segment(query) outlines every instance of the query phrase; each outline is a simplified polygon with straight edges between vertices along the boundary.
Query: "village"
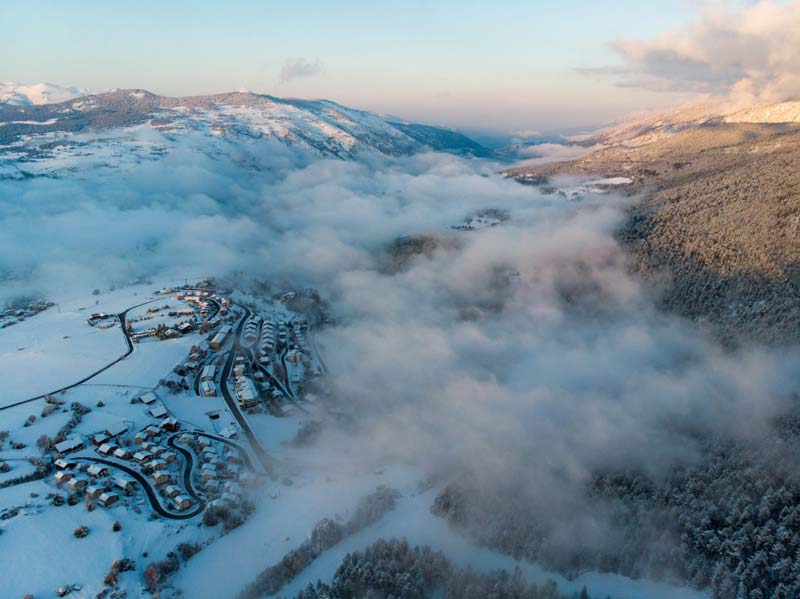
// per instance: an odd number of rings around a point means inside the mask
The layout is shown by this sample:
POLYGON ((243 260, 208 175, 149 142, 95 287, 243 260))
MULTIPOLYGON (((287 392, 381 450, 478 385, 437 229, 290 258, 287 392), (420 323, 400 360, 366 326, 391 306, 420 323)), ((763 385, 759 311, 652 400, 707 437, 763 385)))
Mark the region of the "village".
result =
POLYGON ((22 321, 54 306, 53 302, 43 299, 37 300, 30 300, 5 307, 0 314, 0 329, 12 326, 22 321))
MULTIPOLYGON (((123 335, 129 351, 111 364, 110 373, 120 364, 146 358, 161 347, 172 356, 184 355, 170 364, 153 358, 148 370, 151 380, 126 380, 125 384, 92 387, 92 376, 79 384, 8 406, 15 414, 29 412, 20 431, 0 432, 0 496, 9 489, 36 488, 31 497, 43 498, 51 510, 81 506, 87 515, 107 510, 114 523, 111 531, 118 531, 129 517, 208 527, 212 538, 247 518, 259 489, 274 483, 274 466, 259 430, 266 421, 305 412, 324 389, 323 366, 307 338, 310 324, 306 315, 289 309, 279 297, 267 305, 243 301, 238 293, 202 282, 175 288, 166 287, 134 299, 135 305, 124 310, 87 311, 84 325, 103 335, 123 335), (42 453, 31 457, 34 447, 42 453)), ((0 526, 15 520, 25 507, 0 503, 0 526)), ((72 530, 74 538, 91 543, 92 527, 81 525, 72 530)), ((71 585, 58 586, 59 597, 75 592, 71 585)))

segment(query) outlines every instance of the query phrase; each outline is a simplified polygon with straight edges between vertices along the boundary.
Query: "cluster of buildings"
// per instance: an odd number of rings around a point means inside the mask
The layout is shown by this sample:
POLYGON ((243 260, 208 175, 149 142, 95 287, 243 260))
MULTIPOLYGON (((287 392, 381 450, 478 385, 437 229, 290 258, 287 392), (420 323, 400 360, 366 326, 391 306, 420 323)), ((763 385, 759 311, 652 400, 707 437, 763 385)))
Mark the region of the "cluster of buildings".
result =
POLYGON ((276 347, 275 326, 271 321, 265 321, 262 327, 259 341, 258 352, 258 358, 260 363, 266 367, 270 365, 276 347))
MULTIPOLYGON (((201 292, 188 293, 178 292, 174 294, 174 298, 194 305, 198 311, 203 320, 207 320, 209 316, 210 311, 214 304, 210 300, 213 294, 209 291, 199 291, 201 292)), ((218 316, 224 316, 227 312, 227 307, 220 302, 220 310, 218 316)))
MULTIPOLYGON (((91 444, 99 456, 140 471, 142 475, 148 477, 168 503, 178 510, 184 510, 193 505, 194 500, 183 492, 175 493, 168 485, 174 485, 180 463, 178 454, 164 442, 167 435, 180 430, 180 422, 169 414, 153 392, 147 391, 136 399, 145 406, 148 414, 158 421, 147 425, 134 433, 132 440, 127 436, 130 432, 130 426, 124 422, 111 425, 91 436, 91 444)), ((136 489, 135 482, 123 476, 110 477, 109 466, 102 463, 83 463, 89 459, 82 456, 80 460, 70 460, 66 455, 86 448, 86 444, 79 436, 62 441, 54 446, 59 457, 53 461, 57 469, 55 476, 55 484, 67 486, 70 492, 85 492, 100 505, 111 506, 119 500, 119 491, 129 493, 136 489)))
POLYGON ((193 346, 190 351, 187 359, 173 368, 173 372, 181 376, 185 376, 189 374, 197 373, 202 362, 208 354, 208 350, 200 346, 193 346))
POLYGON ((111 476, 109 467, 103 464, 95 463, 78 463, 72 460, 60 458, 54 461, 57 470, 54 476, 55 482, 59 487, 64 487, 73 495, 84 493, 102 507, 110 507, 120 500, 121 494, 130 495, 136 491, 137 485, 135 481, 123 476, 111 476))
POLYGON ((191 437, 187 435, 182 441, 193 444, 202 464, 200 470, 201 483, 205 494, 211 499, 210 506, 226 505, 235 507, 241 503, 242 493, 242 488, 256 485, 259 481, 257 476, 243 470, 242 463, 238 450, 221 442, 202 436, 191 437))
POLYGON ((4 328, 12 325, 47 309, 55 304, 51 302, 43 299, 30 302, 24 306, 6 307, 0 314, 0 328, 4 328))
POLYGON ((105 329, 109 328, 115 325, 117 321, 115 316, 102 312, 98 312, 90 315, 87 319, 86 323, 93 327, 105 329))
POLYGON ((251 347, 259 338, 259 331, 263 319, 258 315, 252 315, 245 324, 242 337, 243 344, 247 347, 251 347))
POLYGON ((160 307, 152 307, 147 309, 146 316, 136 320, 148 320, 153 318, 153 316, 166 310, 169 317, 175 319, 183 317, 186 319, 174 323, 168 326, 162 323, 142 331, 135 331, 130 330, 131 337, 135 342, 146 337, 156 337, 161 340, 175 338, 188 334, 194 331, 197 324, 195 312, 192 308, 183 308, 174 310, 167 304, 160 307))
POLYGON ((259 395, 251 378, 246 375, 246 364, 244 356, 236 356, 233 369, 234 387, 237 399, 241 407, 246 409, 256 406, 259 401, 259 395))
POLYGON ((217 388, 215 383, 217 367, 212 363, 205 366, 201 372, 200 377, 200 394, 203 396, 216 396, 217 392, 217 388))

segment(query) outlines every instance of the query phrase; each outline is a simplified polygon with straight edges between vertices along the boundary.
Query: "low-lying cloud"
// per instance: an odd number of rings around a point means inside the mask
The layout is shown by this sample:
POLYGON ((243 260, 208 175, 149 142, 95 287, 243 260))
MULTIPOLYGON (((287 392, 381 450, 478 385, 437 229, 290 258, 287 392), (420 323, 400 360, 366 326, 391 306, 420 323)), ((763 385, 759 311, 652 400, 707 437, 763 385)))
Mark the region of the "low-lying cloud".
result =
POLYGON ((767 431, 771 419, 785 410, 790 389, 797 384, 796 354, 755 349, 725 350, 701 330, 655 310, 651 290, 629 273, 626 255, 613 237, 630 200, 607 193, 570 201, 497 176, 493 164, 436 153, 405 157, 365 156, 359 161, 323 160, 263 141, 234 149, 199 152, 189 134, 166 156, 125 171, 108 169, 56 179, 40 178, 5 183, 0 191, 1 250, 4 295, 37 291, 49 296, 88 294, 93 289, 145 277, 243 274, 273 283, 278 288, 316 286, 330 303, 335 323, 319 334, 330 370, 336 409, 354 415, 357 426, 340 433, 334 426, 321 441, 327 455, 340 455, 343 463, 370 465, 397 458, 437 472, 470 471, 488 487, 506 480, 522 480, 526 499, 554 513, 580 503, 586 483, 597 470, 631 467, 659 475, 675 464, 695 458, 693 440, 716 432, 754 440, 767 431), (387 269, 386 245, 401 236, 425 235, 437 249, 387 269), (505 211, 511 218, 499 226, 464 233, 447 228, 486 208, 505 211))

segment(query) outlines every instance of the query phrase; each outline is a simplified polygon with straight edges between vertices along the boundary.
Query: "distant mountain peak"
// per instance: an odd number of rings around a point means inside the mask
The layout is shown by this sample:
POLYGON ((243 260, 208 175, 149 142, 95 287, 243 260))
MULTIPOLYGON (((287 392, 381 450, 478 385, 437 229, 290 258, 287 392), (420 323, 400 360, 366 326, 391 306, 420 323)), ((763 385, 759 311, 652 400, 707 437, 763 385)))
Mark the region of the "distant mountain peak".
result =
POLYGON ((49 104, 63 102, 94 93, 90 90, 71 86, 64 86, 48 83, 22 84, 8 81, 0 82, 0 101, 13 105, 22 106, 49 104))

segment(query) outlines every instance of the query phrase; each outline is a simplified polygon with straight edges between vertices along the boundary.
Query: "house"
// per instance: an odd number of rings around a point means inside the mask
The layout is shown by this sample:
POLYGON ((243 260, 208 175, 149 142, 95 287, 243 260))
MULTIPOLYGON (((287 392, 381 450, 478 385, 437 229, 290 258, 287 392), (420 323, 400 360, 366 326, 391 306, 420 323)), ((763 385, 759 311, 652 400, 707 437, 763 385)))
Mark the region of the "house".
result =
POLYGON ((205 481, 203 486, 206 493, 214 494, 218 492, 220 487, 219 482, 213 479, 210 479, 205 481))
POLYGON ((173 485, 167 485, 163 490, 165 495, 170 498, 173 498, 181 494, 181 490, 179 486, 173 485))
POLYGON ((112 453, 115 457, 126 460, 130 459, 132 455, 132 452, 124 448, 118 448, 112 453))
POLYGON ((158 436, 161 432, 159 428, 154 425, 150 425, 144 429, 145 434, 150 438, 158 436))
POLYGON ((154 456, 160 456, 166 452, 168 450, 164 447, 159 445, 153 445, 151 450, 150 450, 154 456))
POLYGON ((153 406, 149 411, 150 415, 155 418, 162 418, 166 417, 168 413, 166 409, 163 405, 153 406))
POLYGON ((234 367, 233 372, 233 376, 236 377, 241 377, 244 375, 245 369, 244 364, 238 364, 234 367))
POLYGON ((103 465, 99 464, 92 464, 87 468, 87 472, 90 476, 95 477, 103 477, 108 475, 109 471, 107 467, 103 465))
POLYGON ((180 428, 180 423, 173 417, 164 419, 161 423, 160 426, 163 430, 171 432, 177 432, 180 428))
POLYGON ((110 437, 116 437, 125 433, 128 431, 128 426, 124 423, 120 422, 105 429, 105 433, 110 437))
POLYGON ((76 491, 80 490, 84 488, 88 485, 88 480, 82 477, 78 478, 77 477, 72 479, 68 482, 68 486, 71 491, 76 491))
POLYGON ((150 392, 146 392, 139 397, 140 402, 146 405, 150 405, 157 401, 157 398, 154 393, 150 392))
POLYGON ((221 497, 222 501, 227 504, 233 506, 238 505, 240 501, 240 497, 238 495, 231 493, 223 493, 221 497))
POLYGON ((227 506, 224 500, 220 498, 213 500, 207 504, 207 509, 223 509, 227 506))
POLYGON ((192 499, 185 495, 177 495, 173 500, 176 506, 177 507, 182 510, 189 508, 192 504, 192 499))
POLYGON ((99 453, 106 456, 113 453, 117 448, 118 446, 107 443, 105 443, 100 445, 97 449, 99 453))
POLYGON ((200 387, 201 395, 206 396, 216 396, 216 387, 213 382, 209 381, 202 381, 200 387))
POLYGON ((238 435, 238 431, 234 424, 226 427, 219 431, 219 435, 223 437, 228 439, 236 437, 238 435))
POLYGON ((110 437, 104 433, 97 433, 92 439, 92 444, 96 446, 100 446, 108 441, 110 437))
POLYGON ((64 469, 68 469, 75 468, 77 464, 73 461, 64 460, 64 459, 59 458, 54 461, 54 465, 58 468, 63 470, 64 469))
POLYGON ((114 486, 121 489, 125 491, 134 490, 136 486, 135 481, 129 479, 121 476, 116 476, 113 480, 114 486))
POLYGON ((170 473, 166 471, 162 470, 157 470, 151 475, 156 485, 164 484, 170 482, 171 478, 170 473))
POLYGON ((205 463, 201 469, 201 475, 203 480, 206 481, 211 480, 216 478, 216 469, 212 467, 205 463))
POLYGON ((155 459, 146 463, 144 466, 154 471, 161 470, 167 467, 167 461, 160 459, 155 459))
POLYGON ((243 379, 237 379, 236 386, 237 399, 242 407, 247 408, 257 405, 259 397, 250 379, 241 378, 243 379))
POLYGON ((57 484, 61 484, 67 482, 73 478, 74 474, 73 472, 65 471, 57 471, 54 477, 57 484))
POLYGON ((168 451, 162 454, 162 458, 168 463, 174 463, 177 459, 177 454, 168 451))
POLYGON ((96 498, 106 490, 102 487, 94 485, 89 485, 86 489, 86 494, 90 497, 94 499, 96 498))
POLYGON ((223 343, 227 335, 221 333, 217 333, 211 340, 210 345, 214 350, 219 350, 223 343))
POLYGON ((120 498, 118 494, 111 492, 103 492, 97 499, 99 504, 104 507, 109 507, 118 501, 120 498))
POLYGON ((146 433, 143 431, 138 431, 134 437, 134 442, 137 444, 144 444, 145 440, 148 438, 146 433))
POLYGON ((219 330, 212 339, 210 345, 213 349, 218 350, 224 343, 227 337, 231 333, 231 328, 229 325, 225 325, 219 329, 219 330))
POLYGON ((245 472, 239 479, 240 485, 246 488, 251 488, 256 486, 260 483, 260 478, 255 474, 251 472, 245 472))
POLYGON ((133 454, 133 459, 140 464, 145 462, 151 459, 152 455, 150 452, 145 451, 141 451, 133 454))
POLYGON ((82 440, 75 438, 71 438, 73 439, 68 439, 56 444, 54 447, 57 453, 62 456, 69 453, 83 449, 85 446, 82 440))
POLYGON ((177 328, 178 332, 182 334, 187 334, 191 332, 192 332, 193 328, 190 322, 183 322, 176 326, 178 327, 177 328))
POLYGON ((286 354, 286 358, 288 362, 294 363, 298 363, 302 361, 302 353, 296 350, 291 350, 286 354))

